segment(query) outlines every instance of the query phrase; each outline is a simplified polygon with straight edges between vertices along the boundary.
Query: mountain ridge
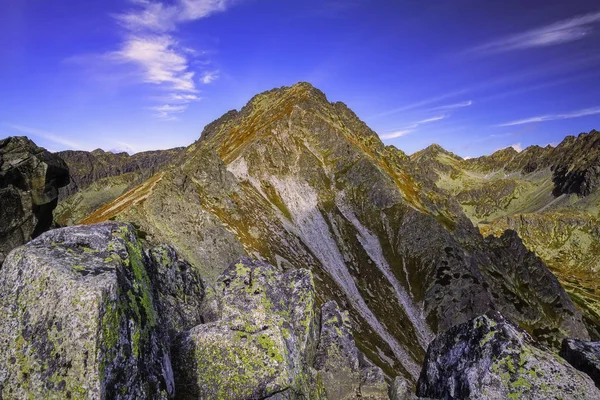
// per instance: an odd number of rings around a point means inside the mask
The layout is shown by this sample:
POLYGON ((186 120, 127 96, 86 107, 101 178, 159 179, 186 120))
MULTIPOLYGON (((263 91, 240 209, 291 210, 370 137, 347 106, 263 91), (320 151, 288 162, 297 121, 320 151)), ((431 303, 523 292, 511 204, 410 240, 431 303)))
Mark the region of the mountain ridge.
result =
POLYGON ((113 219, 133 222, 149 241, 170 242, 210 279, 217 265, 228 265, 236 256, 249 255, 286 268, 305 267, 315 272, 318 302, 335 299, 348 308, 359 348, 392 376, 398 372, 414 382, 429 339, 437 332, 496 307, 539 339, 557 347, 563 334, 588 336, 578 311, 544 264, 524 248, 516 234, 485 240, 463 212, 460 204, 426 177, 421 176, 405 154, 391 146, 385 146, 372 130, 342 103, 330 103, 322 92, 303 84, 260 93, 238 112, 230 112, 206 127, 200 139, 183 151, 169 168, 86 218, 85 224, 113 219), (514 268, 512 264, 524 266, 526 273, 514 268), (525 280, 526 286, 515 283, 525 280))

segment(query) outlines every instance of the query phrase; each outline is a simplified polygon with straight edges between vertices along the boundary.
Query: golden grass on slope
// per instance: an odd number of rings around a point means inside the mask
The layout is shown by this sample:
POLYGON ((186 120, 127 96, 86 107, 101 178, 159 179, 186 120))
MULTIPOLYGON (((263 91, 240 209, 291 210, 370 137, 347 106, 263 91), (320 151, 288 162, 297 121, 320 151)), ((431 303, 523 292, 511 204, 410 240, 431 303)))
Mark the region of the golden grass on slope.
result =
POLYGON ((117 215, 124 210, 132 206, 143 203, 150 194, 157 183, 162 179, 164 172, 159 172, 141 184, 132 189, 116 199, 100 208, 79 222, 81 224, 92 224, 106 221, 117 215))

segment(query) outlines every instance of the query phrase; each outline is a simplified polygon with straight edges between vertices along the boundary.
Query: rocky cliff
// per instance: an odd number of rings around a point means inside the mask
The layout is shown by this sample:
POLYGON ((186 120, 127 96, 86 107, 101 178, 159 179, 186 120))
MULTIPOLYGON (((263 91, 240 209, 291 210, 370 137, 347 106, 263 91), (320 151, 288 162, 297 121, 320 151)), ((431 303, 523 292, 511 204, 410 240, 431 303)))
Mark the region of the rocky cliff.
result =
POLYGON ((25 137, 11 137, 0 140, 0 266, 10 250, 27 242, 50 228, 53 220, 53 211, 57 204, 60 188, 68 184, 69 176, 69 171, 67 166, 60 158, 41 148, 25 137))
MULTIPOLYGON (((497 310, 537 339, 557 348, 564 337, 590 338, 580 313, 542 261, 524 247, 517 235, 507 234, 501 238, 485 240, 453 198, 398 149, 386 145, 342 103, 330 103, 322 92, 305 83, 257 94, 242 110, 230 112, 206 127, 198 141, 186 149, 170 169, 162 171, 84 219, 85 224, 113 220, 132 222, 148 241, 170 243, 214 285, 222 269, 241 256, 249 255, 286 269, 306 268, 314 274, 317 303, 334 300, 348 311, 357 347, 391 377, 400 375, 415 383, 428 345, 437 333, 491 310, 497 310)), ((461 162, 453 155, 448 156, 454 162, 461 162)))

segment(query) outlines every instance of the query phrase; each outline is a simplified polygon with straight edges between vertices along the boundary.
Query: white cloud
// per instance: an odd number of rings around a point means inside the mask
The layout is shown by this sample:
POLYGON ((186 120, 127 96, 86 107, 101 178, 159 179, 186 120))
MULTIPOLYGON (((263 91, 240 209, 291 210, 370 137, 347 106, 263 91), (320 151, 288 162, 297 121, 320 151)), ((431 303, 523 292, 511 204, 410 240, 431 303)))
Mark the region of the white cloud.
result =
POLYGON ((439 116, 429 118, 409 124, 406 128, 398 131, 396 131, 386 134, 379 135, 382 140, 387 140, 396 138, 404 136, 412 133, 414 129, 423 124, 429 123, 441 120, 445 118, 444 114, 439 116))
POLYGON ((430 110, 447 110, 471 106, 473 103, 472 99, 467 101, 465 101, 448 105, 433 108, 430 110))
POLYGON ((387 140, 396 138, 404 136, 409 134, 413 131, 409 129, 410 130, 403 130, 390 133, 386 134, 380 135, 380 138, 383 140, 387 140))
POLYGON ((131 0, 134 5, 129 11, 116 15, 116 19, 124 29, 124 39, 119 49, 106 55, 114 62, 138 65, 143 82, 153 84, 171 92, 164 100, 179 104, 153 107, 159 117, 168 120, 173 119, 173 114, 182 112, 186 109, 181 105, 200 100, 197 83, 208 84, 219 78, 219 70, 209 70, 211 63, 207 60, 198 60, 198 56, 206 54, 180 45, 175 34, 179 25, 183 23, 199 20, 218 12, 223 12, 231 5, 239 0, 175 0, 171 1, 131 0), (192 65, 204 65, 199 71, 194 71, 192 65), (201 72, 205 69, 198 81, 195 72, 201 72))
POLYGON ((414 123, 413 126, 417 127, 416 126, 426 123, 437 121, 444 119, 446 117, 444 115, 433 117, 426 119, 422 120, 414 123))
POLYGON ((82 149, 82 146, 75 142, 64 138, 59 135, 53 133, 48 131, 38 129, 20 125, 8 125, 9 127, 18 131, 24 133, 45 139, 50 141, 67 147, 71 149, 82 149))
POLYGON ((167 120, 172 120, 176 119, 174 114, 178 114, 183 112, 189 107, 185 104, 181 105, 172 105, 167 104, 159 106, 151 107, 152 110, 156 111, 156 116, 162 119, 167 120))
POLYGON ((183 94, 173 93, 167 97, 168 102, 169 101, 178 102, 189 102, 198 101, 202 99, 202 98, 194 94, 183 94))
POLYGON ((596 107, 594 108, 589 108, 576 111, 568 113, 560 114, 553 114, 538 116, 533 117, 509 122, 497 125, 496 126, 502 127, 520 125, 538 122, 543 122, 547 121, 569 119, 576 118, 593 115, 600 114, 600 107, 596 107))
POLYGON ((219 71, 217 70, 215 71, 211 71, 203 73, 205 74, 201 77, 200 81, 204 84, 209 84, 213 82, 215 80, 219 78, 219 71))
POLYGON ((383 112, 375 115, 370 118, 371 119, 379 118, 406 111, 410 110, 431 104, 436 103, 445 99, 455 97, 462 94, 469 89, 462 89, 457 91, 441 95, 426 99, 400 107, 383 112))
POLYGON ((179 23, 187 22, 197 20, 208 16, 217 12, 225 11, 231 2, 227 0, 179 0, 174 3, 169 5, 159 2, 144 0, 135 1, 139 7, 126 13, 115 16, 121 24, 131 31, 141 31, 146 30, 154 32, 174 31, 179 23))
POLYGON ((512 35, 480 45, 468 50, 466 54, 481 54, 500 53, 510 51, 539 47, 546 47, 579 40, 585 37, 590 33, 592 29, 590 25, 600 22, 600 12, 597 12, 578 16, 541 27, 512 35))
POLYGON ((193 92, 197 91, 193 80, 194 72, 189 71, 187 58, 177 49, 177 45, 173 38, 167 35, 149 35, 145 36, 130 36, 124 43, 120 50, 111 54, 115 59, 122 62, 131 62, 136 64, 142 68, 145 82, 166 86, 170 89, 187 92, 193 92))

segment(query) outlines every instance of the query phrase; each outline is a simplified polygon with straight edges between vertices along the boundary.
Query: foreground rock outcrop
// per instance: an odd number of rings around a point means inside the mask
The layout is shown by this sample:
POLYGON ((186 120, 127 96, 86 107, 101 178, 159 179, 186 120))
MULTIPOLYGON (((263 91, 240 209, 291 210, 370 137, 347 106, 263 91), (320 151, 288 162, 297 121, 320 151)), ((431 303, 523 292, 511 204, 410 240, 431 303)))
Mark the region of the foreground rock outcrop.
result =
POLYGON ((438 337, 430 344, 417 387, 417 395, 434 399, 600 399, 600 392, 588 376, 578 371, 554 353, 540 349, 528 334, 516 328, 503 318, 499 313, 491 312, 466 323, 454 327, 438 337))
POLYGON ((168 343, 160 325, 156 292, 152 286, 150 261, 145 255, 130 225, 107 223, 98 226, 61 229, 50 231, 11 253, 0 272, 0 361, 0 387, 3 398, 106 398, 117 399, 140 398, 169 398, 174 392, 168 343))
POLYGON ((102 224, 64 228, 48 232, 10 253, 0 274, 0 398, 99 399, 264 399, 387 399, 387 385, 383 371, 371 363, 356 347, 347 316, 334 301, 318 308, 312 272, 302 269, 285 271, 263 262, 243 257, 224 271, 214 288, 207 288, 196 270, 167 245, 145 248, 130 224, 108 222, 102 224))
POLYGON ((67 165, 57 156, 36 145, 25 137, 10 137, 0 140, 0 266, 10 250, 23 244, 49 229, 53 220, 53 211, 57 204, 59 189, 69 183, 69 171, 67 165))

